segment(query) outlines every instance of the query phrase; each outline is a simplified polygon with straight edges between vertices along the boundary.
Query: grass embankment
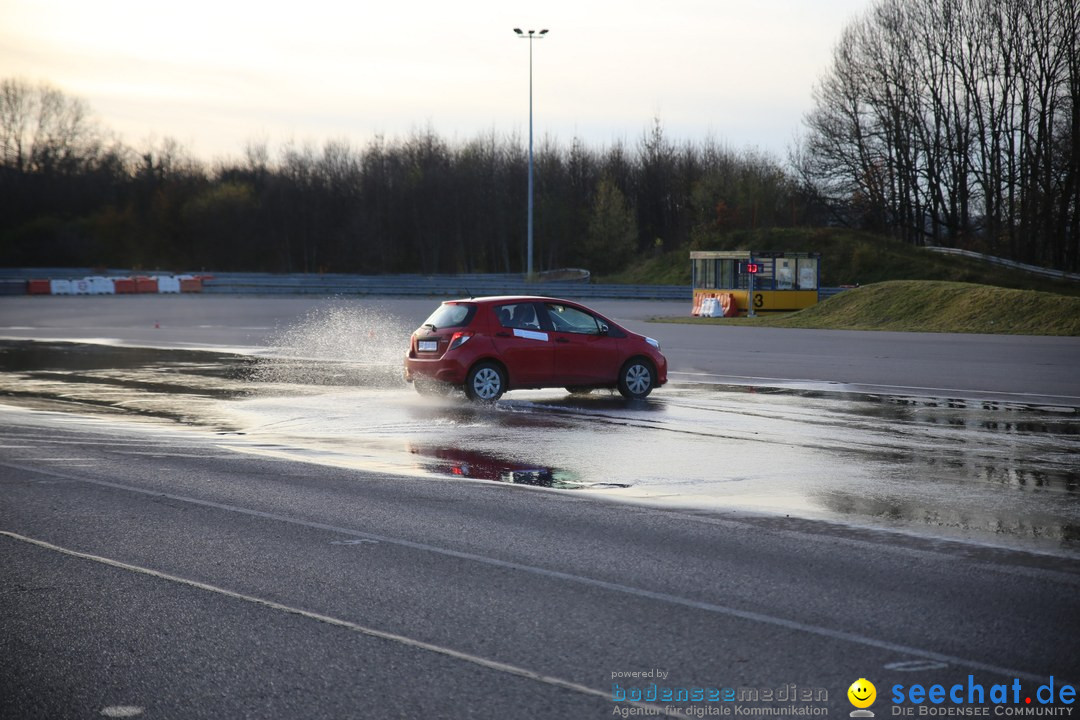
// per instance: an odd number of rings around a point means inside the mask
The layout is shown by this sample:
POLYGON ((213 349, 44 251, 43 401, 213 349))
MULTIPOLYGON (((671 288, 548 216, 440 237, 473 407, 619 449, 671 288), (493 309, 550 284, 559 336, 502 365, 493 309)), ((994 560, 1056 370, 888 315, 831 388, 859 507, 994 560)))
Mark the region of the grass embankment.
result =
MULTIPOLYGON (((977 283, 1002 287, 1048 291, 1080 297, 1080 284, 1050 280, 1018 271, 998 267, 978 260, 939 254, 882 236, 839 228, 789 228, 728 233, 715 238, 703 249, 804 252, 821 252, 821 284, 824 288, 845 285, 865 285, 892 280, 930 280, 977 283)), ((633 284, 691 284, 689 248, 643 259, 619 274, 594 279, 598 282, 633 284)))
POLYGON ((783 315, 753 318, 656 318, 655 321, 793 328, 905 331, 1080 336, 1080 298, 1029 290, 1021 290, 966 283, 931 281, 889 281, 849 290, 802 311, 783 315))

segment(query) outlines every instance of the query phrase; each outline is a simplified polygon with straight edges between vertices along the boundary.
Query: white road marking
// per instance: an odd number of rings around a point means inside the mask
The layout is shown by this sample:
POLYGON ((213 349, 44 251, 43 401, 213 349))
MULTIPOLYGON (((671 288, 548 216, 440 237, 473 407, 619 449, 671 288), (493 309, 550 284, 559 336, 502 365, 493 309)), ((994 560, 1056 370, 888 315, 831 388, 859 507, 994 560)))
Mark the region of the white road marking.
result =
POLYGON ((137 706, 111 706, 101 709, 100 714, 106 717, 117 718, 121 718, 136 717, 140 715, 144 712, 144 708, 137 706))
POLYGON ((1014 397, 1019 398, 1054 398, 1072 401, 1080 401, 1080 396, 1058 395, 1051 393, 1011 392, 991 390, 944 388, 897 385, 829 380, 821 380, 730 375, 702 372, 680 371, 669 371, 669 376, 707 377, 730 381, 752 381, 764 383, 774 383, 782 386, 796 384, 810 384, 823 387, 830 386, 839 386, 857 389, 870 389, 877 392, 886 391, 895 392, 904 391, 935 392, 935 397, 958 397, 967 394, 1014 397))
MULTIPOLYGON (((353 631, 363 635, 388 641, 412 648, 426 651, 476 665, 491 670, 523 678, 566 690, 611 701, 611 693, 509 664, 489 659, 393 633, 372 628, 338 618, 297 608, 273 601, 237 592, 206 583, 189 579, 104 557, 58 546, 48 542, 1 530, 0 536, 62 554, 216 594, 226 597, 353 631)), ((664 712, 665 707, 652 703, 623 701, 624 704, 660 711, 669 716, 684 717, 680 712, 664 712)), ((129 717, 132 715, 110 715, 114 717, 129 717)))
POLYGON ((1050 682, 1047 677, 878 639, 855 633, 740 609, 554 570, 474 554, 327 524, 301 520, 268 512, 169 493, 8 463, 0 461, 0 466, 28 472, 51 476, 153 497, 157 497, 295 525, 337 533, 492 566, 588 586, 677 606, 685 607, 890 652, 1040 683, 1050 682))
POLYGON ((945 669, 947 665, 940 662, 925 660, 915 660, 913 661, 905 661, 889 663, 883 666, 885 669, 900 672, 916 672, 945 669))
MULTIPOLYGON (((144 447, 150 442, 145 440, 119 438, 99 441, 93 440, 70 440, 57 438, 44 435, 32 435, 28 433, 18 435, 22 438, 37 441, 37 445, 26 447, 40 447, 41 444, 117 447, 129 446, 134 447, 144 447)), ((160 439, 161 443, 171 440, 178 442, 190 441, 190 437, 179 435, 173 435, 168 438, 160 439)), ((155 441, 160 440, 155 437, 155 441)))
POLYGON ((157 458, 164 458, 168 457, 183 458, 216 459, 228 459, 236 457, 232 454, 228 454, 212 455, 204 453, 176 452, 148 451, 114 450, 112 454, 118 454, 128 456, 145 456, 157 458))

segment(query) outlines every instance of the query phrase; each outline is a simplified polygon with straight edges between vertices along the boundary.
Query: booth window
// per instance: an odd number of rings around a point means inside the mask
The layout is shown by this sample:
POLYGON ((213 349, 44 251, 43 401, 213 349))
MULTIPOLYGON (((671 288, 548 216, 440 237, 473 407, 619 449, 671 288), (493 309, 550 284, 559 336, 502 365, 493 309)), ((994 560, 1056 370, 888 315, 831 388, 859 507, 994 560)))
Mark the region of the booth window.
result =
POLYGON ((818 290, 818 263, 819 259, 814 257, 797 258, 797 289, 802 290, 818 290))
POLYGON ((745 289, 747 285, 746 275, 738 271, 738 266, 742 261, 735 259, 709 259, 697 259, 693 261, 693 268, 694 272, 693 283, 694 287, 702 289, 745 289))

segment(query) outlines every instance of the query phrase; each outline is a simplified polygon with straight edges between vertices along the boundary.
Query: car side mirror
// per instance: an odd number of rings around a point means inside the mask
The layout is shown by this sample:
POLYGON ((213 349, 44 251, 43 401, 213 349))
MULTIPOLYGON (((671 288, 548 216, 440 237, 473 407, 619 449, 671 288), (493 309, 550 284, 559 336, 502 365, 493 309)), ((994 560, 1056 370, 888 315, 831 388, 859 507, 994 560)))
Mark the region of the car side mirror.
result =
POLYGON ((604 323, 599 323, 599 335, 604 336, 608 335, 610 329, 608 325, 604 323))

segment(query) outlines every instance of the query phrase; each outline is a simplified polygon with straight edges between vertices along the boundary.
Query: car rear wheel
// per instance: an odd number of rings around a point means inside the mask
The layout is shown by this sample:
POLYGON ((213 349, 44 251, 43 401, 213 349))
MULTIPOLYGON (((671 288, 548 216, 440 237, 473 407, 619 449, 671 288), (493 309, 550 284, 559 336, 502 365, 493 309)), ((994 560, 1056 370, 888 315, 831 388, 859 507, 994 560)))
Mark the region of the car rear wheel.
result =
POLYGON ((655 386, 656 373, 651 362, 644 358, 633 358, 626 363, 620 371, 617 384, 620 392, 626 399, 642 399, 648 396, 655 386))
POLYGON ((503 371, 496 363, 482 362, 474 366, 469 372, 466 379, 465 388, 466 395, 470 400, 491 403, 496 401, 506 391, 506 379, 503 371))

